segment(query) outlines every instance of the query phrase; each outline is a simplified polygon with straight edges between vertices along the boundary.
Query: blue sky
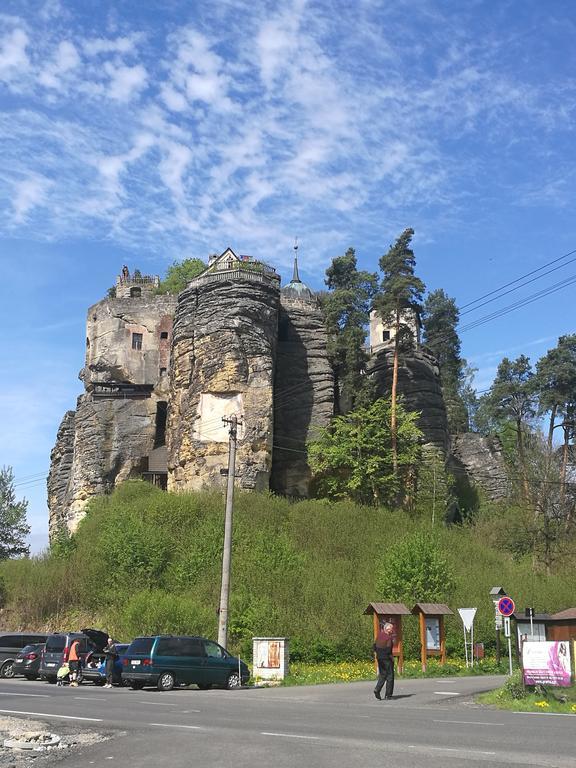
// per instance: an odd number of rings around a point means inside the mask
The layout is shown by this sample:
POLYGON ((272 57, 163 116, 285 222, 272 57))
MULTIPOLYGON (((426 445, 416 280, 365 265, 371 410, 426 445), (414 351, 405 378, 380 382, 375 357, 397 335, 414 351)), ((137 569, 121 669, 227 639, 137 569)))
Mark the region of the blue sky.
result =
MULTIPOLYGON (((287 0, 283 3, 207 0, 4 0, 0 5, 0 230, 2 355, 0 359, 1 464, 13 465, 19 492, 27 495, 35 552, 48 541, 44 478, 58 425, 81 391, 77 375, 84 358, 84 324, 87 307, 104 296, 123 263, 160 276, 175 259, 206 256, 227 247, 272 262, 289 278, 294 235, 300 237, 301 276, 318 289, 330 259, 354 245, 362 267, 376 270, 378 258, 405 227, 412 226, 419 273, 430 289, 442 287, 461 304, 576 248, 576 177, 574 129, 576 98, 576 8, 571 0, 410 1, 287 0)), ((477 387, 488 387, 501 356, 525 353, 535 361, 563 334, 575 330, 569 311, 574 290, 568 287, 532 305, 462 334, 463 354, 478 368, 477 387)), ((575 263, 494 305, 465 316, 468 323, 495 307, 576 274, 575 263)))

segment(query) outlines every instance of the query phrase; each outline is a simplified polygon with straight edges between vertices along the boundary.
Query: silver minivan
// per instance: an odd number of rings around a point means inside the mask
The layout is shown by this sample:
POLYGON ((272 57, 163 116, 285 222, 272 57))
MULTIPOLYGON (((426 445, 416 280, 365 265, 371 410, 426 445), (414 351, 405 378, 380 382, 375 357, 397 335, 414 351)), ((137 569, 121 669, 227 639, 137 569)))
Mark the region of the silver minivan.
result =
POLYGON ((0 632, 0 678, 10 678, 14 677, 13 663, 16 657, 26 645, 36 644, 45 642, 47 636, 46 633, 20 632, 0 632))

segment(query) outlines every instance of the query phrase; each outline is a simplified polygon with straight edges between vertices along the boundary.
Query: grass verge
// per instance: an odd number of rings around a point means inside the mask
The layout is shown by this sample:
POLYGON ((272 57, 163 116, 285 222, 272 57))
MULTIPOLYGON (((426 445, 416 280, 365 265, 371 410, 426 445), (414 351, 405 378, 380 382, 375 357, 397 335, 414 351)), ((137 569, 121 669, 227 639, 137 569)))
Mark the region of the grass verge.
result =
POLYGON ((478 702, 500 709, 521 712, 542 712, 568 714, 576 715, 576 686, 566 687, 567 688, 537 686, 524 688, 521 681, 520 673, 516 672, 506 683, 502 688, 481 694, 477 698, 478 702))

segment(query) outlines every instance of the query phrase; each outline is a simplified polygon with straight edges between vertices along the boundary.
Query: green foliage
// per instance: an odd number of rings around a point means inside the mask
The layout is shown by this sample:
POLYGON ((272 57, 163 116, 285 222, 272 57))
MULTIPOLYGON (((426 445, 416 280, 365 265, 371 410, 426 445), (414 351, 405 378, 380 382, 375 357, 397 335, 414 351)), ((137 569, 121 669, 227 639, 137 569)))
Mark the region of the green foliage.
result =
POLYGON ((448 297, 444 290, 440 289, 428 294, 423 306, 422 320, 424 333, 424 342, 438 361, 441 373, 443 393, 446 405, 450 433, 468 432, 469 418, 463 391, 468 383, 465 375, 466 361, 462 359, 460 353, 461 345, 457 330, 459 319, 459 312, 454 299, 448 297))
POLYGON ((336 417, 329 428, 322 431, 318 440, 309 444, 309 459, 317 495, 334 500, 350 499, 363 504, 390 504, 397 496, 410 468, 414 466, 420 454, 419 443, 421 432, 415 424, 419 414, 405 411, 400 405, 397 410, 397 435, 398 465, 405 473, 394 473, 391 440, 390 417, 390 399, 380 398, 367 408, 358 408, 345 416, 336 417))
POLYGON ((412 501, 408 506, 410 513, 415 517, 428 520, 434 523, 444 523, 455 500, 455 484, 454 477, 447 471, 442 453, 431 445, 426 445, 422 447, 421 456, 416 468, 416 486, 412 501))
POLYGON ((522 681, 522 673, 520 670, 516 670, 506 681, 503 687, 498 691, 498 699, 511 699, 516 701, 525 698, 527 694, 526 689, 522 681))
POLYGON ((421 602, 447 602, 452 595, 456 583, 454 574, 447 559, 442 552, 438 539, 429 531, 419 530, 388 549, 380 564, 377 586, 385 601, 410 603, 421 602))
POLYGON ((321 296, 328 335, 328 353, 335 375, 335 387, 338 398, 336 405, 336 413, 344 413, 352 409, 357 403, 365 404, 372 399, 371 382, 364 374, 368 358, 364 345, 372 302, 377 290, 377 278, 376 274, 358 270, 354 248, 349 248, 343 256, 335 257, 326 272, 326 283, 329 290, 321 296))
POLYGON ((383 276, 381 284, 381 291, 374 303, 382 318, 387 319, 395 318, 398 312, 404 308, 409 307, 417 311, 421 310, 422 295, 425 289, 424 282, 415 276, 414 270, 416 262, 413 251, 410 246, 414 231, 408 227, 398 238, 394 245, 390 247, 389 251, 379 259, 379 263, 383 276))
POLYGON ((12 468, 4 466, 0 471, 0 560, 29 555, 29 546, 25 541, 30 532, 30 527, 27 523, 26 518, 28 503, 25 499, 17 502, 14 487, 14 477, 12 468))
MULTIPOLYGON (((68 547, 38 557, 1 561, 0 578, 6 585, 5 613, 14 625, 34 629, 65 629, 89 625, 101 627, 124 641, 146 632, 197 632, 215 638, 220 585, 224 500, 219 493, 165 493, 144 482, 130 481, 107 496, 94 500, 68 547), (136 555, 129 554, 134 536, 136 555)), ((296 503, 267 494, 238 492, 235 498, 230 615, 230 648, 249 658, 253 635, 290 636, 292 660, 371 660, 372 621, 362 613, 369 602, 393 598, 386 585, 376 581, 393 562, 401 543, 426 533, 422 523, 403 511, 350 502, 304 501, 296 503)), ((453 610, 460 606, 478 606, 474 633, 490 652, 494 644, 493 607, 488 595, 493 584, 503 584, 519 605, 534 605, 537 611, 552 613, 573 605, 574 539, 567 536, 567 559, 555 559, 550 573, 534 572, 531 549, 512 553, 506 545, 504 522, 516 513, 509 507, 480 510, 476 525, 436 526, 432 540, 437 561, 446 560, 442 581, 446 592, 430 591, 435 582, 420 581, 408 574, 413 591, 406 600, 445 599, 453 610)), ((447 647, 453 656, 463 656, 461 624, 457 616, 446 619, 447 647)), ((408 658, 418 659, 417 620, 407 616, 403 627, 408 658)), ((398 594, 406 591, 398 584, 398 594)))
POLYGON ((206 265, 202 260, 195 258, 191 258, 179 262, 175 261, 168 269, 165 279, 161 281, 156 291, 157 294, 177 294, 184 290, 190 281, 206 269, 206 265))

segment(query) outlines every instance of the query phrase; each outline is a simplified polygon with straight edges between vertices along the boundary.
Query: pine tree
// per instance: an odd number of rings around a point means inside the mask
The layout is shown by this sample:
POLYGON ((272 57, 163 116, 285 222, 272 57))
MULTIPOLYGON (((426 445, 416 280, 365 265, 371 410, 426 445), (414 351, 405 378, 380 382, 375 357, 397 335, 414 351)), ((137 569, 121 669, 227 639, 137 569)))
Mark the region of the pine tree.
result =
POLYGON ((415 257, 410 245, 414 233, 413 229, 408 228, 400 236, 387 253, 381 257, 379 264, 383 277, 381 284, 381 291, 374 303, 375 308, 385 322, 393 322, 395 331, 394 342, 393 374, 391 394, 391 423, 392 449, 394 460, 394 471, 397 472, 397 391, 399 356, 401 337, 405 329, 402 322, 402 311, 408 308, 416 312, 420 311, 425 284, 414 275, 415 257))
POLYGON ((29 555, 29 546, 25 542, 26 537, 30 532, 30 527, 27 523, 26 518, 28 503, 26 499, 16 501, 14 486, 14 479, 12 467, 3 467, 0 471, 0 560, 29 555))
POLYGON ((368 357, 364 346, 372 301, 377 289, 377 274, 358 270, 354 248, 349 248, 344 255, 334 258, 331 265, 326 272, 326 283, 329 290, 320 296, 325 316, 328 335, 328 352, 335 376, 335 414, 345 413, 353 409, 357 404, 366 405, 372 400, 370 388, 372 382, 364 375, 368 357))

